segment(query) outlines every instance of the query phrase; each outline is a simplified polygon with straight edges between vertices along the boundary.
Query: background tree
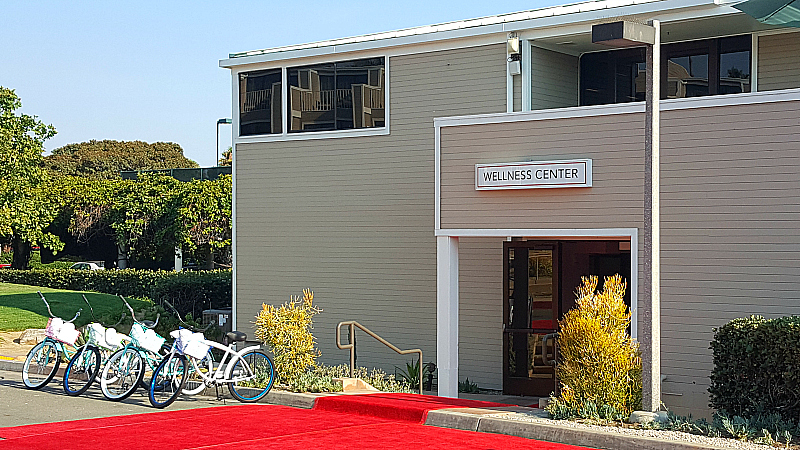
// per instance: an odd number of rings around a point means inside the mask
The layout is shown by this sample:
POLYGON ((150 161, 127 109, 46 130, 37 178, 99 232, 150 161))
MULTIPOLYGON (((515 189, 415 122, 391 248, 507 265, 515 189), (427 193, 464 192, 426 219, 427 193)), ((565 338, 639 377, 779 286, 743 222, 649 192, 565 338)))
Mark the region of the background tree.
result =
POLYGON ((200 166, 196 162, 184 156, 182 148, 177 143, 159 142, 149 144, 142 141, 122 141, 106 140, 98 141, 92 140, 87 142, 71 144, 53 150, 51 155, 44 157, 45 168, 53 174, 64 176, 77 176, 98 179, 120 179, 120 171, 186 168, 195 168, 200 166))
POLYGON ((0 236, 11 242, 14 253, 12 268, 25 269, 29 265, 31 245, 38 245, 57 250, 63 245, 57 237, 44 231, 52 219, 54 211, 46 207, 47 193, 43 186, 48 174, 42 169, 43 142, 55 135, 57 130, 51 125, 46 125, 36 117, 15 112, 23 105, 14 90, 0 86, 0 236))
POLYGON ((227 150, 223 151, 222 156, 219 160, 218 163, 219 166, 231 166, 232 164, 232 146, 229 146, 227 150))

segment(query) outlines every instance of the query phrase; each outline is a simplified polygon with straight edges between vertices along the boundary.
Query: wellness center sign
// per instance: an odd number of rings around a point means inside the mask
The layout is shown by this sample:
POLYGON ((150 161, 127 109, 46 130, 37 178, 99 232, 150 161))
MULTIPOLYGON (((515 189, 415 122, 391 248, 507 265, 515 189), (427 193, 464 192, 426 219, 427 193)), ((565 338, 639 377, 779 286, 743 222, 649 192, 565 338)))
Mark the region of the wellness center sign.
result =
POLYGON ((536 162, 538 161, 510 163, 484 164, 476 164, 476 190, 517 189, 548 188, 592 187, 592 159, 581 159, 579 160, 536 162))

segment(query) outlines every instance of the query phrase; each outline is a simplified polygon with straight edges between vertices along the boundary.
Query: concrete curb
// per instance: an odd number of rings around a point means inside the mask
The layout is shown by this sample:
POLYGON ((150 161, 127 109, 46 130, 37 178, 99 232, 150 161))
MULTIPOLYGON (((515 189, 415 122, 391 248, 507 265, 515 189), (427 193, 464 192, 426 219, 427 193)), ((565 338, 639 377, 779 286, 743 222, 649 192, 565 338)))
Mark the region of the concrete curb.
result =
POLYGON ((699 444, 677 441, 643 437, 622 435, 612 432, 605 432, 558 426, 549 424, 525 422, 507 419, 495 418, 480 418, 477 431, 510 435, 539 440, 609 450, 636 450, 644 448, 658 450, 681 450, 722 449, 719 447, 715 447, 699 444))
POLYGON ((24 362, 20 361, 6 360, 0 360, 0 370, 12 371, 21 373, 23 368, 24 362))
MULTIPOLYGON (((699 450, 703 449, 724 450, 724 448, 686 442, 620 434, 612 431, 607 432, 547 424, 492 417, 484 417, 488 414, 499 414, 507 410, 510 414, 531 408, 517 407, 482 409, 460 408, 433 410, 428 412, 425 425, 447 428, 509 435, 538 440, 606 450, 636 450, 644 448, 658 450, 699 450)), ((316 398, 334 395, 343 395, 339 393, 326 393, 313 394, 282 391, 272 391, 259 402, 306 408, 312 408, 316 398)))

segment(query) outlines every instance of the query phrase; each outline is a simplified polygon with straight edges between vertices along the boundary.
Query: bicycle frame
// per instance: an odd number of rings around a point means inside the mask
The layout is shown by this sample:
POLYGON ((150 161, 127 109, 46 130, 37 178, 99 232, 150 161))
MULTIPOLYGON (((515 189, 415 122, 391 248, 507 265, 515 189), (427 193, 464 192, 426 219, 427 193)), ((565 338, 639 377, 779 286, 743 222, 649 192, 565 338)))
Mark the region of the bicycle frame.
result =
MULTIPOLYGON (((206 375, 197 364, 197 359, 186 354, 191 362, 192 369, 202 378, 204 383, 207 387, 215 385, 224 384, 234 382, 245 381, 252 378, 255 375, 246 360, 241 356, 250 351, 260 349, 260 346, 256 345, 250 346, 238 351, 233 350, 235 343, 225 346, 216 342, 206 340, 205 343, 210 346, 224 352, 224 354, 216 368, 211 376, 206 375), (231 378, 230 373, 236 360, 241 360, 247 371, 247 376, 243 377, 231 378), (230 361, 227 360, 230 355, 230 361)), ((177 352, 173 343, 172 353, 177 352)))

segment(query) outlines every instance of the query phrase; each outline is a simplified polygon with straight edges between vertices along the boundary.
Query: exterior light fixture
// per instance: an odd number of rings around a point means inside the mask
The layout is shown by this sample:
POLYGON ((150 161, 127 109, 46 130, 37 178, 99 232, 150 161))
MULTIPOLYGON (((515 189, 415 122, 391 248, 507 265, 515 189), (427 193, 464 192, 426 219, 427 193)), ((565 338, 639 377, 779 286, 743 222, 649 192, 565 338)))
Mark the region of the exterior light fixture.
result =
POLYGON ((655 29, 653 26, 627 21, 616 22, 600 24, 592 26, 592 43, 596 43, 613 47, 634 47, 648 45, 653 45, 655 42, 655 29))
POLYGON ((216 137, 216 166, 219 166, 219 126, 222 124, 232 124, 232 119, 228 118, 222 118, 217 121, 216 132, 217 130, 216 137))
POLYGON ((521 61, 520 40, 516 33, 511 32, 507 40, 507 51, 508 71, 510 75, 521 75, 521 61))

